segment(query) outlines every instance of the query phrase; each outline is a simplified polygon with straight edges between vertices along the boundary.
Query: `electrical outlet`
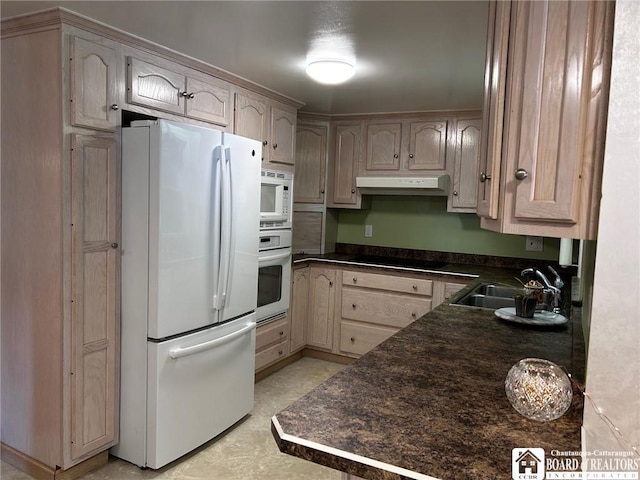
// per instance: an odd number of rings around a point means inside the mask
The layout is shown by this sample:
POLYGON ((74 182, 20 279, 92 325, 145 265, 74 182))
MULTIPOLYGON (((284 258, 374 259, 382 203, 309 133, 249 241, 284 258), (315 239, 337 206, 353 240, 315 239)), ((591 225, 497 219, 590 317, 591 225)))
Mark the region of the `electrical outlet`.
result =
POLYGON ((539 252, 543 251, 543 237, 537 236, 527 236, 526 239, 526 251, 535 251, 539 252))
POLYGON ((368 224, 366 225, 365 226, 365 237, 372 237, 373 235, 373 226, 369 224, 368 224))

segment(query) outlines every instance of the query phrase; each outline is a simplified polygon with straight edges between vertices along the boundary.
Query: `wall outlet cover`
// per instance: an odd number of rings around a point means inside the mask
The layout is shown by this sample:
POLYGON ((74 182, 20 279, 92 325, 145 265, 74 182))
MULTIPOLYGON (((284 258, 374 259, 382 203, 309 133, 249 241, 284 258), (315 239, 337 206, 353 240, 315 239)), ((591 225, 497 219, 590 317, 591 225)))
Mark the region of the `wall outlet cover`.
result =
POLYGON ((526 251, 534 251, 539 252, 543 251, 543 237, 537 236, 527 236, 526 239, 526 251))
POLYGON ((373 226, 369 224, 368 224, 366 225, 365 226, 365 237, 372 237, 373 235, 373 226))

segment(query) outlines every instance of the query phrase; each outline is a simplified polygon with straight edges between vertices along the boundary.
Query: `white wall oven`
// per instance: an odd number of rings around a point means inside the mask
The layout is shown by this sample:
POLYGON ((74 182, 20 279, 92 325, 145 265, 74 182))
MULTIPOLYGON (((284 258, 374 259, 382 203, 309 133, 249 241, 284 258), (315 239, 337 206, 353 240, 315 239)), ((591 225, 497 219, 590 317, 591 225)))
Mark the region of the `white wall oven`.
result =
POLYGON ((289 308, 290 300, 291 258, 292 253, 291 246, 291 230, 266 230, 260 231, 257 312, 257 323, 263 323, 283 317, 289 308))
POLYGON ((293 177, 291 173, 274 171, 263 169, 261 173, 260 214, 260 229, 274 229, 291 228, 291 223, 293 195, 292 189, 293 177))

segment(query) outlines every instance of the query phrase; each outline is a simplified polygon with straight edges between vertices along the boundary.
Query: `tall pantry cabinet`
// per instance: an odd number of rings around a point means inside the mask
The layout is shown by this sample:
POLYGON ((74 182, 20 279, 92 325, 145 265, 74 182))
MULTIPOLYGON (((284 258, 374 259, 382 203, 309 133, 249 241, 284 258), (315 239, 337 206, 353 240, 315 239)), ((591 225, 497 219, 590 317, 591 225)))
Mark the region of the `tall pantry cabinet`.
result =
POLYGON ((119 134, 122 85, 116 85, 124 77, 119 44, 63 23, 63 17, 52 14, 47 20, 30 29, 21 28, 19 21, 2 27, 2 83, 1 246, 2 324, 1 328, 2 456, 37 478, 56 478, 76 465, 75 472, 95 462, 106 461, 108 448, 117 442, 119 286, 120 242, 119 217, 120 148, 119 134))

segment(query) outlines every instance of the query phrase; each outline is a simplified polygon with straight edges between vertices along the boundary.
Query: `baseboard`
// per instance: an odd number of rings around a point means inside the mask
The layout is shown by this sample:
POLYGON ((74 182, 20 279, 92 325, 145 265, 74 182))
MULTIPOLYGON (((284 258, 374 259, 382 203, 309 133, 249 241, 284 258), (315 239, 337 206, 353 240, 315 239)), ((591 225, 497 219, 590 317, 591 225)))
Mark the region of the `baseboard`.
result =
POLYGON ((108 449, 102 452, 65 470, 59 469, 55 469, 9 446, 4 443, 0 442, 0 452, 2 460, 13 466, 19 470, 29 475, 37 480, 74 480, 104 465, 108 462, 108 449))
POLYGON ((342 355, 335 354, 330 352, 321 351, 306 347, 302 351, 302 355, 318 359, 347 365, 352 363, 357 359, 355 358, 349 357, 342 355))
POLYGON ((255 373, 255 381, 256 383, 288 365, 302 358, 302 351, 293 354, 255 373))

